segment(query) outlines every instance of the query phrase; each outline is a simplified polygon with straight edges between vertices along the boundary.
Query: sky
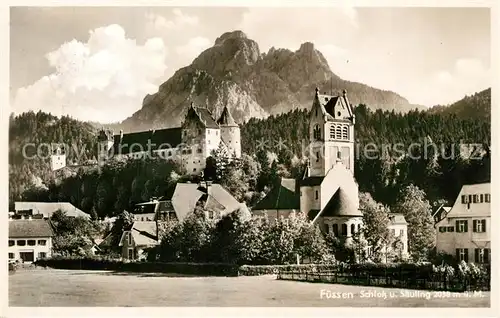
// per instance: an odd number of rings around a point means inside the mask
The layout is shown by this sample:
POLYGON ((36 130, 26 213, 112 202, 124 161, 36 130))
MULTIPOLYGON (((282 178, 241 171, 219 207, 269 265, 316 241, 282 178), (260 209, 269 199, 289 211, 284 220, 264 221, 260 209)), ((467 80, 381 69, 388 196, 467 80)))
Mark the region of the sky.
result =
POLYGON ((488 8, 418 8, 318 7, 314 8, 174 7, 10 7, 10 94, 11 110, 16 113, 41 110, 57 115, 65 114, 81 120, 99 121, 105 123, 123 120, 141 108, 144 96, 158 92, 158 86, 167 80, 177 69, 189 65, 196 56, 214 44, 216 38, 225 32, 239 30, 258 43, 261 52, 267 52, 271 47, 297 50, 303 42, 312 42, 327 60, 332 71, 344 79, 363 83, 377 88, 393 91, 408 99, 410 103, 428 106, 449 104, 491 86, 490 71, 490 12, 488 8))

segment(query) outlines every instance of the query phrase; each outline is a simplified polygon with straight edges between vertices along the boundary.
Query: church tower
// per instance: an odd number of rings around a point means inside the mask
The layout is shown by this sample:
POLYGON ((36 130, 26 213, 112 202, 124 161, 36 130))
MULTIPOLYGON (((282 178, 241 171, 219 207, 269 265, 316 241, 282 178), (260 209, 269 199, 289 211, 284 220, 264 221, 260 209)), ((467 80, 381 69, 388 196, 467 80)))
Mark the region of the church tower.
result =
POLYGON ((66 154, 63 148, 60 144, 56 144, 52 146, 51 152, 51 167, 52 171, 55 171, 65 167, 66 165, 66 154))
POLYGON ((310 114, 310 122, 309 131, 311 144, 309 151, 309 176, 314 177, 322 177, 326 176, 329 170, 339 161, 354 175, 354 133, 355 115, 347 97, 347 93, 345 90, 337 96, 333 96, 324 94, 320 94, 317 88, 312 108, 310 114))
POLYGON ((111 156, 110 151, 113 147, 114 143, 114 139, 113 132, 110 130, 105 130, 103 127, 98 133, 98 162, 101 166, 105 164, 105 163, 110 157, 111 156))
POLYGON ((235 121, 230 112, 227 106, 225 106, 222 112, 220 117, 217 122, 220 128, 222 141, 227 145, 230 155, 240 159, 241 156, 241 151, 240 130, 239 125, 235 121))

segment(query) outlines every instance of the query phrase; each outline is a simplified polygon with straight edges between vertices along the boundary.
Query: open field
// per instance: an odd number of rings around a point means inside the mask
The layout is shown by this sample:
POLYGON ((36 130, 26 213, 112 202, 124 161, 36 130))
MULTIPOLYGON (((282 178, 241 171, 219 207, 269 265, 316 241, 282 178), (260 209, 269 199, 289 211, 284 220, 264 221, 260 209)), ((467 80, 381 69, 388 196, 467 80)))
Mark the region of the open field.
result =
POLYGON ((436 297, 445 295, 433 292, 358 286, 339 285, 285 281, 277 281, 274 276, 246 277, 189 277, 173 274, 169 275, 148 273, 119 273, 107 271, 47 270, 39 270, 21 271, 9 276, 9 306, 130 306, 134 307, 181 306, 282 306, 295 307, 299 306, 344 307, 490 307, 490 292, 483 292, 482 297, 478 295, 453 294, 449 297, 436 297), (402 292, 414 293, 402 296, 402 292), (391 291, 395 297, 390 297, 391 291))

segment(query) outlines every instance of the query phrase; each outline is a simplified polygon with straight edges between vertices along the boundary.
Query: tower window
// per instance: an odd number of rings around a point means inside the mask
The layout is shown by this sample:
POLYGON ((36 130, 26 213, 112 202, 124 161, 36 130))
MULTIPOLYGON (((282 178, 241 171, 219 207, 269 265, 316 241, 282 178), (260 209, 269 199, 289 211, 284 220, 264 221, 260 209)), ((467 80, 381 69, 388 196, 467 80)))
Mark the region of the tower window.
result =
POLYGON ((317 190, 315 192, 315 199, 318 200, 319 196, 319 194, 317 190))
POLYGON ((319 125, 315 125, 314 129, 313 130, 313 138, 316 140, 320 140, 321 138, 321 130, 319 125))
POLYGON ((347 236, 347 226, 346 224, 342 224, 342 234, 343 236, 347 236))
POLYGON ((353 224, 351 224, 351 235, 354 235, 355 231, 355 225, 353 224))
POLYGON ((342 128, 342 139, 347 140, 349 139, 349 135, 348 126, 346 125, 345 124, 342 128))
POLYGON ((335 129, 336 134, 335 137, 337 138, 334 138, 340 140, 342 137, 342 127, 339 125, 337 125, 335 129))
POLYGON ((318 152, 316 152, 316 162, 319 162, 320 157, 320 153, 318 152))
POLYGON ((335 139, 335 129, 336 125, 332 125, 330 128, 330 139, 335 139))

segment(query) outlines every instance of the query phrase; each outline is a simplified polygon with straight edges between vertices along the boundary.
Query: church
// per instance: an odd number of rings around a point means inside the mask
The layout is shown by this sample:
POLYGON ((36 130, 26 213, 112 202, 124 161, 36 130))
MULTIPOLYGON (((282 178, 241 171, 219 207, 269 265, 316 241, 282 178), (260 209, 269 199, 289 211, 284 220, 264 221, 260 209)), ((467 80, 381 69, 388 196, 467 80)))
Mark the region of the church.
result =
MULTIPOLYGON (((363 214, 359 206, 359 194, 358 185, 354 176, 354 169, 355 143, 354 134, 355 116, 353 107, 349 102, 346 90, 337 96, 321 94, 317 88, 310 113, 309 125, 310 143, 308 151, 308 165, 303 175, 299 180, 284 178, 260 201, 252 209, 253 215, 266 215, 271 221, 282 217, 287 218, 290 214, 301 212, 309 218, 314 224, 318 224, 323 231, 345 238, 348 243, 354 234, 360 230, 363 224, 363 214)), ((403 243, 403 250, 406 255, 407 248, 407 223, 402 215, 391 214, 389 227, 395 236, 400 238, 403 243)))
POLYGON ((144 131, 125 134, 121 130, 119 134, 113 135, 112 131, 103 129, 98 133, 99 153, 98 159, 100 166, 113 157, 118 160, 126 158, 133 158, 138 159, 153 155, 162 158, 175 161, 180 164, 185 173, 198 176, 203 170, 207 159, 214 150, 229 158, 241 158, 240 129, 226 105, 217 120, 208 108, 196 107, 192 102, 188 109, 181 127, 144 131))

